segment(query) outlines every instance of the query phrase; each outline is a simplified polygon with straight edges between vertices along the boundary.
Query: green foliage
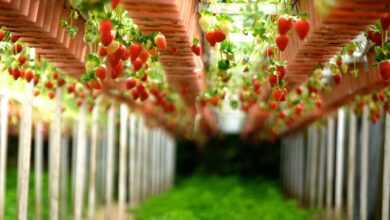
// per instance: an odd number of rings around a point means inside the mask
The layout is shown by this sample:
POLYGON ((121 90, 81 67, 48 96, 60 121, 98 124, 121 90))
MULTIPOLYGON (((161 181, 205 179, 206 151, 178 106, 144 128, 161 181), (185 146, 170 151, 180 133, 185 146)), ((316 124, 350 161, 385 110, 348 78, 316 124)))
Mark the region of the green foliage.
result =
POLYGON ((300 220, 309 218, 313 214, 313 210, 308 210, 300 209, 295 201, 289 200, 285 200, 276 183, 260 179, 254 180, 243 180, 237 177, 216 177, 196 176, 182 182, 172 191, 155 198, 149 200, 134 211, 137 220, 214 220, 218 219, 235 220, 273 220, 277 219, 290 220, 300 220))

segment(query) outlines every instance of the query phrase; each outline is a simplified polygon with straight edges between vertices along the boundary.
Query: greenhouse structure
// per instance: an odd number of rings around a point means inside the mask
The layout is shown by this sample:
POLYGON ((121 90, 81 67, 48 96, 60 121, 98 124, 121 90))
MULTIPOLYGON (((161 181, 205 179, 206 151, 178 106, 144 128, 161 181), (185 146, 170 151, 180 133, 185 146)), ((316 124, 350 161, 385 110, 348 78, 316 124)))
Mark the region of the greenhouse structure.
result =
POLYGON ((0 0, 0 220, 390 220, 390 0, 0 0))

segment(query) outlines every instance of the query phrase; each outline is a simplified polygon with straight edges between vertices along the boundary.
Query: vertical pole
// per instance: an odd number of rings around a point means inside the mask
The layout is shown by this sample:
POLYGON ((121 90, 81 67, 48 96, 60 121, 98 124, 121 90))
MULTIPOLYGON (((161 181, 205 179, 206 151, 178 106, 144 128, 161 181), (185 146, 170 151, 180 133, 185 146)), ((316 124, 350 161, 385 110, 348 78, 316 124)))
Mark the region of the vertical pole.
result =
POLYGON ((4 220, 5 189, 6 175, 6 166, 7 154, 7 150, 8 124, 8 109, 9 111, 8 102, 8 98, 4 93, 0 98, 0 220, 4 220))
POLYGON ((332 205, 333 197, 333 192, 334 188, 333 185, 334 165, 334 139, 335 123, 334 118, 335 117, 331 116, 328 118, 327 131, 327 158, 326 156, 327 162, 327 166, 326 171, 327 169, 326 180, 326 207, 329 212, 332 208, 333 204, 332 205))
POLYGON ((308 146, 311 148, 309 152, 310 152, 310 200, 310 206, 313 207, 315 206, 316 188, 317 167, 317 162, 318 162, 317 158, 318 144, 318 129, 314 126, 313 126, 309 128, 311 131, 312 140, 311 141, 311 146, 308 146))
POLYGON ((119 196, 118 200, 119 204, 119 215, 118 219, 121 220, 123 217, 123 213, 125 213, 126 193, 126 176, 127 172, 126 167, 127 143, 128 135, 127 137, 128 131, 127 132, 128 124, 128 109, 126 104, 121 104, 120 107, 120 139, 119 160, 119 196))
POLYGON ((147 197, 148 185, 148 145, 148 135, 149 131, 144 122, 143 131, 143 135, 142 140, 143 138, 143 143, 142 147, 143 149, 142 162, 143 174, 143 178, 142 183, 143 181, 142 189, 143 187, 142 193, 142 197, 144 201, 147 197))
POLYGON ((311 195, 312 192, 311 187, 311 158, 313 147, 312 149, 313 141, 312 131, 310 127, 307 130, 307 139, 306 150, 305 169, 305 188, 307 189, 305 195, 306 193, 306 202, 308 202, 310 207, 312 206, 311 195))
POLYGON ((135 169, 136 149, 136 116, 132 113, 129 118, 129 123, 130 127, 129 128, 129 173, 130 171, 129 178, 129 189, 130 197, 129 195, 130 205, 131 207, 135 207, 136 198, 135 191, 135 169))
POLYGON ((113 189, 114 167, 114 157, 115 135, 115 119, 116 109, 114 105, 112 105, 109 110, 108 115, 108 122, 107 127, 108 131, 107 136, 107 161, 106 189, 106 205, 108 214, 112 213, 112 203, 113 189))
POLYGON ((349 139, 348 144, 349 142, 348 161, 348 184, 347 207, 347 211, 348 219, 353 220, 353 215, 355 194, 355 190, 354 186, 355 182, 355 173, 356 141, 356 116, 352 109, 350 112, 349 127, 349 139))
POLYGON ((319 148, 320 146, 319 155, 319 160, 318 187, 318 207, 321 208, 323 207, 324 197, 324 191, 325 167, 325 160, 326 140, 326 131, 324 127, 321 127, 320 132, 320 143, 319 148))
POLYGON ((362 126, 361 147, 362 145, 361 154, 361 179, 360 198, 361 204, 360 209, 360 219, 363 220, 367 219, 367 199, 368 193, 367 195, 368 185, 368 159, 369 131, 369 110, 367 106, 365 106, 363 111, 362 126))
POLYGON ((91 134, 91 145, 89 159, 89 170, 90 168, 89 177, 89 183, 88 204, 88 219, 93 220, 95 215, 96 203, 96 176, 97 150, 99 131, 99 123, 98 119, 99 115, 99 106, 100 105, 96 104, 93 109, 92 115, 91 134))
POLYGON ((59 212, 60 182, 60 170, 61 148, 61 102, 62 96, 60 87, 56 92, 56 102, 55 111, 51 123, 52 129, 50 129, 52 139, 49 151, 50 152, 49 165, 50 163, 49 170, 49 174, 50 209, 50 220, 59 220, 59 212))
POLYGON ((31 150, 32 116, 32 105, 33 99, 32 94, 33 84, 31 83, 26 84, 21 117, 21 124, 19 138, 18 173, 18 184, 17 188, 18 206, 18 220, 27 220, 28 202, 29 182, 30 168, 31 150))
POLYGON ((336 164, 336 184, 335 205, 336 216, 341 216, 342 210, 343 187, 343 172, 344 166, 343 168, 344 160, 344 150, 345 128, 345 113, 344 109, 339 109, 338 111, 337 132, 337 143, 336 164))
POLYGON ((385 137, 384 152, 384 158, 383 179, 383 187, 382 206, 382 220, 389 220, 389 215, 390 189, 390 113, 386 113, 385 137))
POLYGON ((42 212, 41 208, 42 204, 42 186, 43 164, 43 126, 42 122, 37 122, 35 125, 35 154, 34 152, 35 158, 34 160, 35 164, 35 219, 38 220, 42 219, 42 212))
POLYGON ((297 162, 298 160, 298 171, 299 171, 297 176, 299 177, 298 184, 299 185, 298 194, 301 202, 303 201, 304 189, 304 137, 302 132, 301 131, 298 135, 298 149, 299 147, 298 157, 297 162))
POLYGON ((60 218, 61 220, 65 220, 69 218, 68 207, 68 192, 69 182, 68 177, 69 179, 69 173, 68 169, 69 165, 69 134, 66 134, 62 139, 61 157, 60 180, 60 205, 61 207, 59 211, 60 213, 60 218))
POLYGON ((151 187, 151 194, 154 195, 155 195, 155 184, 156 162, 155 154, 156 150, 155 146, 156 142, 155 141, 156 133, 156 129, 153 129, 151 132, 151 187))
POLYGON ((143 146, 143 123, 142 119, 139 115, 137 118, 137 137, 136 148, 137 148, 135 176, 136 182, 136 200, 138 204, 142 199, 142 177, 143 173, 142 166, 143 146))
POLYGON ((84 193, 85 170, 86 148, 86 106, 84 102, 79 112, 77 138, 76 159, 75 172, 75 186, 73 199, 74 199, 73 206, 74 204, 73 213, 73 220, 81 220, 82 218, 83 209, 84 193))

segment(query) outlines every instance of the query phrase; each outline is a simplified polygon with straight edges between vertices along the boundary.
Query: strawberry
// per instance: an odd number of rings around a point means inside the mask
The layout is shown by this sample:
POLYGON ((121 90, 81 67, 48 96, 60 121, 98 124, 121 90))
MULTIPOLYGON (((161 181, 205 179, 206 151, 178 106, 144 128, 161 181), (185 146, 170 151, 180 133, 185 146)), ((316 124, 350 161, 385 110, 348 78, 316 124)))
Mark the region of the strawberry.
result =
POLYGON ((279 118, 281 119, 285 119, 287 115, 286 114, 284 111, 280 111, 282 112, 279 112, 279 118))
POLYGON ((381 20, 381 22, 382 30, 385 31, 389 29, 390 25, 390 13, 387 14, 379 20, 381 20))
POLYGON ((148 73, 147 75, 146 73, 142 76, 141 81, 146 82, 148 79, 148 73))
POLYGON ((319 98, 315 101, 315 103, 316 107, 320 109, 322 108, 323 104, 322 100, 319 98))
POLYGON ((12 75, 15 81, 16 80, 21 76, 21 71, 19 69, 15 68, 14 70, 13 68, 12 75))
POLYGON ((272 47, 268 47, 267 49, 266 47, 265 53, 264 51, 265 56, 270 57, 272 57, 274 53, 274 48, 272 47))
POLYGON ((45 81, 45 87, 48 89, 53 89, 54 87, 53 83, 51 81, 47 81, 46 83, 45 81))
POLYGON ((111 78, 114 79, 115 79, 120 76, 123 72, 124 66, 122 61, 119 61, 116 65, 112 67, 111 74, 111 78))
POLYGON ((14 54, 18 54, 19 53, 23 50, 23 46, 22 45, 17 43, 17 44, 14 45, 13 50, 14 54))
POLYGON ((110 34, 112 30, 112 22, 109 20, 104 20, 100 22, 100 34, 110 34))
POLYGON ((383 80, 389 80, 390 78, 390 60, 385 60, 387 61, 382 61, 379 65, 380 73, 383 80))
POLYGON ((296 105, 294 109, 294 111, 296 115, 300 115, 302 112, 304 108, 304 105, 301 103, 300 103, 296 105))
POLYGON ((142 46, 141 45, 137 43, 132 43, 134 44, 131 44, 129 48, 130 54, 130 56, 131 60, 135 60, 139 55, 142 49, 142 46))
POLYGON ((55 93, 51 91, 47 93, 49 94, 48 95, 49 99, 54 99, 55 95, 55 93))
POLYGON ((115 52, 117 57, 118 57, 122 60, 127 60, 130 56, 130 54, 127 49, 124 45, 120 45, 115 52))
POLYGON ((57 81, 58 88, 59 87, 63 87, 61 86, 65 85, 65 80, 63 78, 59 78, 57 81))
POLYGON ((107 71, 105 66, 102 65, 100 66, 96 69, 95 74, 97 78, 103 81, 105 79, 106 75, 106 73, 107 71))
POLYGON ((287 34, 287 32, 291 29, 293 24, 291 19, 281 16, 280 18, 279 16, 278 23, 278 28, 279 34, 283 35, 287 34))
POLYGON ((303 19, 298 19, 295 23, 295 29, 298 35, 301 40, 304 40, 309 32, 310 28, 310 25, 308 21, 303 19))
POLYGON ((30 70, 26 71, 26 72, 24 76, 24 78, 25 78, 27 82, 29 82, 33 79, 34 75, 32 71, 30 70))
POLYGON ((70 95, 71 94, 75 92, 76 88, 75 89, 75 84, 70 84, 69 86, 68 84, 67 91, 70 95))
POLYGON ((342 57, 340 56, 338 56, 336 60, 336 64, 337 66, 341 66, 343 63, 342 57))
POLYGON ((284 78, 286 74, 286 68, 283 66, 278 65, 277 64, 276 69, 278 76, 279 80, 285 79, 284 78))
POLYGON ((34 85, 37 85, 38 84, 40 79, 39 76, 40 75, 34 75, 33 80, 34 85))
POLYGON ((109 33, 105 33, 100 35, 100 39, 102 44, 105 46, 109 46, 111 43, 112 41, 113 43, 114 38, 113 34, 111 32, 109 33))
POLYGON ((300 95, 304 92, 303 91, 302 87, 297 87, 296 90, 295 90, 298 95, 300 95))
POLYGON ((277 101, 282 102, 280 101, 285 101, 285 91, 282 89, 278 89, 274 90, 273 94, 273 98, 277 101))
POLYGON ((215 31, 214 29, 214 38, 217 43, 224 41, 226 38, 226 36, 224 32, 220 29, 216 29, 215 31))
POLYGON ((120 56, 119 58, 118 54, 114 54, 116 53, 109 55, 108 58, 108 62, 111 67, 115 66, 116 65, 120 62, 120 56))
POLYGON ((90 82, 89 80, 89 86, 92 88, 90 89, 101 90, 102 88, 102 86, 98 80, 91 80, 90 82))
POLYGON ((141 63, 146 63, 149 57, 149 53, 146 49, 142 48, 141 53, 140 51, 138 58, 139 56, 139 59, 143 62, 141 63))
POLYGON ((253 78, 252 83, 254 87, 254 91, 258 94, 259 94, 261 89, 261 85, 258 79, 254 79, 253 78))
POLYGON ((137 87, 137 81, 134 79, 130 77, 126 80, 126 88, 129 90, 133 89, 136 85, 137 87))
POLYGON ((133 67, 133 71, 137 71, 141 69, 143 64, 142 60, 140 58, 136 58, 132 63, 133 67))
POLYGON ((11 35, 11 42, 13 43, 17 42, 20 38, 20 35, 18 35, 14 33, 12 34, 11 35))
POLYGON ((144 101, 148 99, 149 95, 145 90, 144 90, 140 92, 140 97, 141 101, 144 101))
POLYGON ((279 50, 284 51, 286 48, 288 44, 289 40, 288 36, 284 35, 278 35, 275 40, 276 43, 279 49, 279 50))
POLYGON ((118 5, 120 1, 121 0, 111 0, 111 3, 112 9, 115 9, 118 5))
POLYGON ((215 96, 211 98, 210 98, 208 102, 212 105, 214 106, 218 106, 218 105, 220 101, 220 97, 219 96, 215 96))
POLYGON ((20 65, 24 65, 25 64, 27 59, 26 58, 24 55, 20 55, 18 58, 18 61, 20 65))
POLYGON ((192 51, 195 55, 200 56, 201 54, 201 47, 198 45, 192 45, 191 48, 192 51))
POLYGON ((0 30, 0 41, 2 41, 5 37, 5 32, 2 30, 0 30))
POLYGON ((104 47, 100 47, 98 53, 100 57, 104 57, 107 56, 107 49, 104 47))
POLYGON ((368 31, 368 38, 374 43, 378 46, 381 46, 382 42, 382 37, 380 32, 368 31))
POLYGON ((273 74, 271 74, 268 79, 270 84, 272 85, 270 86, 273 86, 277 84, 277 76, 273 74))
POLYGON ((131 93, 134 100, 137 100, 139 98, 140 94, 137 89, 132 90, 132 93, 131 93))
POLYGON ((269 104, 270 109, 275 110, 278 108, 278 103, 274 101, 270 101, 269 104))
POLYGON ((160 33, 156 35, 154 39, 154 41, 157 47, 161 50, 165 50, 167 47, 167 41, 164 35, 160 33))
POLYGON ((333 81, 334 81, 336 85, 340 84, 342 78, 341 74, 336 74, 331 77, 333 77, 333 81))
POLYGON ((211 46, 215 46, 216 42, 217 43, 215 35, 215 32, 214 31, 211 31, 207 32, 205 37, 207 41, 208 41, 211 46))
POLYGON ((39 97, 40 91, 38 89, 34 89, 33 92, 33 96, 37 97, 38 95, 39 97))
POLYGON ((58 79, 59 77, 59 73, 57 72, 55 72, 52 74, 53 78, 54 79, 58 79))

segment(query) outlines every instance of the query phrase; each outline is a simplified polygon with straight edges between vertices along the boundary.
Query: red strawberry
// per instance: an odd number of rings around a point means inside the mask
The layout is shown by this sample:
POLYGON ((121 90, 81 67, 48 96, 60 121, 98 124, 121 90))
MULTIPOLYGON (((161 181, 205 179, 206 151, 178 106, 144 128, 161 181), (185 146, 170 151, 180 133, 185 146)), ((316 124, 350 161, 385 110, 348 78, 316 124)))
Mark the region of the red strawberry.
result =
POLYGON ((208 102, 212 105, 215 106, 217 106, 218 105, 220 101, 220 97, 219 96, 215 96, 211 98, 210 98, 208 102))
POLYGON ((105 57, 107 54, 107 49, 104 47, 100 47, 99 49, 99 53, 98 51, 100 57, 105 57))
POLYGON ((76 89, 75 86, 75 84, 70 84, 67 88, 67 92, 70 94, 74 93, 76 89))
POLYGON ((0 30, 0 41, 2 41, 5 37, 5 32, 2 30, 0 30))
POLYGON ((278 107, 278 103, 274 101, 270 101, 269 106, 272 110, 276 110, 278 107))
POLYGON ((222 30, 218 29, 217 29, 215 30, 214 31, 214 38, 217 43, 220 42, 224 41, 226 39, 226 35, 225 34, 222 30))
POLYGON ((338 56, 336 60, 336 65, 341 66, 343 63, 343 61, 341 57, 342 56, 338 56))
POLYGON ((100 35, 101 43, 105 46, 109 46, 114 39, 114 37, 112 33, 104 33, 100 35))
POLYGON ((214 31, 211 31, 207 32, 205 37, 207 41, 208 41, 211 46, 215 46, 216 42, 217 43, 215 35, 215 32, 214 31))
POLYGON ((275 100, 280 102, 281 101, 285 101, 285 91, 282 89, 276 89, 275 91, 274 89, 273 96, 273 97, 275 100))
POLYGON ((54 72, 53 74, 53 78, 56 79, 60 78, 59 77, 59 73, 58 72, 54 72))
POLYGON ((277 64, 276 69, 279 79, 280 80, 284 79, 284 78, 286 74, 286 68, 284 66, 280 66, 278 65, 277 64))
POLYGON ((295 29, 298 35, 301 40, 304 40, 309 32, 310 28, 310 25, 308 21, 303 19, 298 19, 295 23, 295 29))
POLYGON ((140 58, 136 58, 132 63, 133 67, 133 71, 137 71, 141 69, 143 64, 142 60, 140 58))
POLYGON ((55 95, 55 93, 51 91, 47 93, 49 94, 48 95, 49 99, 54 99, 55 95))
POLYGON ((148 73, 147 75, 146 73, 142 76, 141 81, 146 82, 148 79, 148 73))
POLYGON ((279 118, 281 119, 285 119, 287 115, 286 114, 284 111, 280 111, 282 112, 279 112, 279 118))
POLYGON ((33 95, 36 97, 39 96, 40 92, 38 89, 34 89, 33 91, 33 95))
POLYGON ((39 76, 40 75, 34 75, 33 80, 34 85, 37 85, 38 84, 40 79, 39 76))
POLYGON ((118 5, 120 1, 121 0, 112 0, 111 3, 112 9, 115 9, 118 5))
POLYGON ((141 52, 140 52, 138 57, 139 57, 140 60, 144 63, 146 63, 149 57, 149 53, 146 49, 142 48, 141 52))
POLYGON ((303 91, 302 87, 297 87, 296 89, 296 93, 299 95, 300 95, 304 92, 303 91))
POLYGON ((133 89, 137 84, 137 81, 134 79, 130 77, 126 80, 126 88, 129 90, 133 89))
POLYGON ((123 60, 127 60, 130 56, 130 55, 127 50, 127 49, 124 45, 120 45, 116 51, 115 52, 117 57, 118 57, 123 60))
POLYGON ((17 42, 20 38, 20 35, 18 35, 14 33, 12 34, 11 35, 11 42, 13 43, 17 42))
POLYGON ((369 31, 368 34, 368 38, 374 43, 378 46, 381 46, 382 42, 382 37, 380 32, 369 31))
POLYGON ((198 45, 192 45, 191 48, 192 51, 195 55, 200 56, 201 54, 201 47, 198 45))
POLYGON ((23 49, 23 46, 22 45, 17 43, 16 45, 15 43, 13 50, 15 54, 16 54, 20 53, 23 49))
POLYGON ((333 75, 333 79, 336 85, 340 84, 342 78, 341 74, 335 74, 337 75, 333 75))
POLYGON ((291 19, 281 16, 280 18, 279 16, 278 23, 278 28, 279 34, 283 35, 287 34, 287 32, 291 29, 293 24, 291 19))
POLYGON ((134 100, 137 100, 139 98, 140 94, 137 89, 133 89, 135 90, 132 90, 132 96, 134 100))
POLYGON ((260 93, 261 85, 258 79, 254 79, 253 78, 252 83, 254 87, 254 91, 258 94, 260 93))
POLYGON ((65 85, 65 80, 63 78, 59 78, 57 81, 58 88, 59 87, 63 87, 61 86, 65 85))
POLYGON ((387 30, 389 29, 390 25, 390 13, 386 14, 383 18, 382 16, 381 21, 382 30, 386 31, 387 30))
POLYGON ((271 74, 268 79, 270 84, 272 85, 270 86, 273 86, 277 84, 277 76, 273 74, 271 74))
POLYGON ((296 115, 300 115, 302 112, 304 108, 304 105, 301 103, 300 103, 296 105, 294 109, 294 111, 296 115))
POLYGON ((27 59, 26 58, 25 56, 21 55, 18 57, 18 61, 20 65, 24 65, 25 64, 27 59))
POLYGON ((167 41, 164 35, 160 33, 156 35, 154 39, 154 41, 157 47, 161 50, 165 50, 167 47, 167 41))
POLYGON ((390 78, 390 60, 385 60, 387 61, 383 61, 379 64, 380 72, 381 75, 383 80, 389 80, 390 78))
POLYGON ((274 48, 272 47, 268 47, 267 49, 266 47, 265 53, 264 51, 265 56, 270 57, 272 57, 274 53, 274 48))
POLYGON ((141 45, 137 43, 132 43, 134 44, 131 44, 129 48, 130 54, 130 56, 131 60, 135 60, 138 56, 140 53, 142 49, 142 46, 141 45))
POLYGON ((122 61, 119 61, 116 65, 112 67, 111 74, 111 78, 114 79, 115 79, 120 76, 123 72, 124 66, 122 61))
POLYGON ((17 80, 21 75, 21 71, 20 70, 16 68, 17 69, 13 69, 12 73, 14 80, 17 80))
POLYGON ((45 84, 45 87, 48 89, 53 89, 54 87, 53 83, 51 81, 47 81, 45 84))
POLYGON ((102 22, 101 20, 100 27, 100 34, 110 34, 112 30, 112 22, 109 20, 103 20, 102 22))
POLYGON ((34 75, 32 71, 30 70, 26 71, 26 72, 24 76, 24 78, 25 78, 27 82, 29 82, 33 79, 34 75))
POLYGON ((88 81, 90 82, 88 83, 91 89, 100 90, 101 90, 102 86, 98 80, 90 80, 92 81, 88 81))
POLYGON ((281 51, 284 51, 286 48, 288 44, 289 40, 288 36, 284 35, 278 35, 275 40, 276 43, 278 47, 281 51))
POLYGON ((102 65, 103 66, 99 66, 96 70, 95 73, 96 77, 103 81, 105 79, 107 70, 106 71, 106 67, 102 65))
POLYGON ((147 98, 148 100, 149 94, 144 90, 140 92, 140 97, 141 101, 145 101, 147 98))
POLYGON ((118 54, 115 53, 108 56, 108 62, 111 67, 116 66, 120 61, 120 56, 119 58, 118 54))

